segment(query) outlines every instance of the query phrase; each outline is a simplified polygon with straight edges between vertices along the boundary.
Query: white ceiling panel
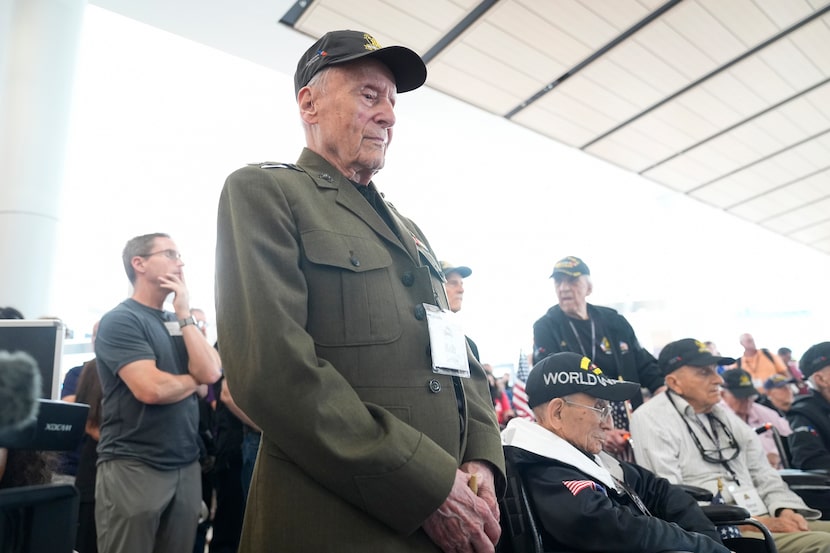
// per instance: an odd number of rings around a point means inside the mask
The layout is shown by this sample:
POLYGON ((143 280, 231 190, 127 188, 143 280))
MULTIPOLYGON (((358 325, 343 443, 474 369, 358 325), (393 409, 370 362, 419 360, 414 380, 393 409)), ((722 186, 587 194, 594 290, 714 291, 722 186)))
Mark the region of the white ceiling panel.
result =
POLYGON ((754 0, 758 5, 772 21, 782 29, 791 25, 806 17, 815 10, 810 4, 804 0, 788 0, 784 1, 778 0, 754 0))
POLYGON ((804 28, 797 32, 792 34, 790 39, 818 69, 822 74, 826 76, 830 75, 830 60, 826 54, 826 51, 830 42, 830 16, 825 16, 804 26, 804 28))
POLYGON ((700 5, 721 22, 740 41, 745 49, 759 43, 776 33, 780 30, 755 2, 751 0, 699 0, 700 5))
MULTIPOLYGON (((457 1, 443 0, 418 0, 420 9, 416 12, 411 10, 411 0, 385 0, 383 1, 401 12, 408 13, 414 18, 422 21, 433 28, 438 29, 445 33, 457 24, 468 13, 470 8, 475 6, 478 2, 474 0, 457 1)), ((348 9, 354 9, 355 5, 351 2, 345 2, 341 0, 338 4, 346 4, 348 9)))
POLYGON ((351 2, 320 1, 311 3, 309 9, 303 16, 302 25, 312 36, 319 37, 332 28, 367 29, 380 44, 402 44, 423 54, 443 35, 442 31, 427 24, 423 20, 380 0, 363 0, 361 9, 355 9, 351 2))
POLYGON ((671 64, 634 40, 629 40, 610 51, 605 57, 623 69, 666 95, 673 93, 688 84, 689 80, 683 73, 671 64))
POLYGON ((626 139, 616 136, 598 142, 585 149, 588 152, 622 167, 637 172, 648 165, 651 161, 650 148, 664 148, 654 138, 632 132, 626 139))
POLYGON ((593 12, 607 21, 619 32, 630 27, 648 15, 651 10, 636 0, 594 0, 584 4, 587 9, 593 12))
POLYGON ((529 108, 521 111, 514 117, 513 121, 546 136, 553 138, 570 146, 577 147, 589 139, 594 133, 586 129, 572 119, 539 107, 535 104, 529 108))
MULTIPOLYGON (((560 90, 559 92, 545 96, 535 103, 530 109, 545 110, 564 118, 589 131, 584 137, 585 141, 589 140, 615 123, 614 119, 598 111, 581 99, 573 97, 560 90)), ((551 136, 561 134, 555 129, 551 129, 551 136)), ((575 143, 580 145, 585 142, 575 143)))
MULTIPOLYGON (((719 99, 728 106, 739 118, 745 118, 762 111, 768 107, 768 103, 757 93, 755 89, 737 77, 730 71, 725 71, 708 80, 692 91, 702 88, 712 96, 719 99)), ((718 121, 719 126, 724 127, 724 122, 718 121)))
MULTIPOLYGON (((715 63, 708 55, 695 45, 691 43, 676 30, 667 23, 661 21, 657 21, 638 32, 632 40, 672 67, 685 78, 685 84, 704 75, 712 69, 715 63)), ((649 73, 648 67, 638 63, 639 72, 649 73)), ((686 3, 682 3, 675 9, 680 9, 686 3)))
POLYGON ((731 208, 730 212, 747 219, 758 222, 762 221, 830 196, 830 171, 826 170, 796 182, 773 190, 765 194, 731 208))
POLYGON ((761 51, 757 54, 777 73, 796 90, 804 89, 823 80, 826 76, 795 44, 791 39, 785 38, 778 41, 761 51))
MULTIPOLYGON (((502 90, 518 99, 522 99, 533 94, 542 87, 544 83, 530 76, 530 74, 519 71, 512 66, 490 56, 466 42, 452 46, 440 59, 442 64, 453 67, 462 73, 476 76, 478 80, 488 83, 490 87, 502 90)), ((517 100, 510 108, 518 104, 517 100)), ((495 29, 489 26, 489 30, 495 29)))
POLYGON ((702 183, 709 182, 722 174, 712 168, 708 159, 701 161, 692 156, 679 156, 674 159, 642 173, 645 176, 649 178, 679 191, 686 192, 699 187, 702 183))
POLYGON ((559 93, 566 94, 573 98, 577 98, 584 103, 615 121, 623 120, 638 113, 638 107, 616 94, 613 88, 608 88, 603 84, 599 84, 581 75, 577 75, 568 79, 555 89, 559 93))
POLYGON ((663 18, 667 25, 683 36, 687 43, 700 51, 713 65, 722 65, 741 54, 745 50, 745 46, 731 31, 723 22, 715 17, 698 2, 681 2, 677 9, 672 10, 663 18))
POLYGON ((601 58, 585 69, 582 73, 584 77, 594 82, 602 83, 632 105, 649 106, 658 102, 665 96, 661 91, 625 69, 610 59, 601 58))
POLYGON ((830 240, 830 221, 825 221, 798 231, 793 232, 790 236, 794 239, 808 244, 824 240, 830 240))
MULTIPOLYGON (((591 52, 601 47, 619 34, 623 29, 624 23, 616 23, 600 16, 590 9, 592 2, 585 3, 575 0, 558 0, 554 2, 547 0, 506 0, 506 4, 517 3, 540 19, 558 28, 562 34, 566 34, 584 44, 589 48, 591 52)), ((498 3, 493 17, 500 18, 504 16, 500 13, 502 9, 498 3)))
POLYGON ((768 220, 763 223, 764 226, 782 234, 790 234, 796 231, 804 229, 816 224, 827 220, 830 213, 830 198, 828 198, 786 213, 768 220))
POLYGON ((428 84, 432 87, 448 93, 455 97, 476 105, 493 113, 504 114, 520 102, 521 98, 511 92, 506 91, 480 79, 472 73, 468 73, 448 64, 441 62, 435 62, 429 66, 428 84))

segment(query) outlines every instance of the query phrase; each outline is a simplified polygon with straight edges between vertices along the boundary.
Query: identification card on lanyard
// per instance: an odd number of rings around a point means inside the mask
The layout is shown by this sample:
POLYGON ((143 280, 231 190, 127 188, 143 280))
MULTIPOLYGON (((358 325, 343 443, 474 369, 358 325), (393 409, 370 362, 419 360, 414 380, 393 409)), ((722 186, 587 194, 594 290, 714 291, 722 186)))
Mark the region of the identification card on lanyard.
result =
POLYGON ((755 488, 751 486, 745 486, 739 487, 731 484, 728 488, 736 504, 747 509, 752 516, 762 516, 768 514, 768 509, 755 488))
POLYGON ((434 373, 469 378, 470 374, 469 364, 467 355, 466 340, 459 320, 455 313, 443 310, 436 306, 424 303, 423 306, 426 311, 432 361, 432 369, 434 373))

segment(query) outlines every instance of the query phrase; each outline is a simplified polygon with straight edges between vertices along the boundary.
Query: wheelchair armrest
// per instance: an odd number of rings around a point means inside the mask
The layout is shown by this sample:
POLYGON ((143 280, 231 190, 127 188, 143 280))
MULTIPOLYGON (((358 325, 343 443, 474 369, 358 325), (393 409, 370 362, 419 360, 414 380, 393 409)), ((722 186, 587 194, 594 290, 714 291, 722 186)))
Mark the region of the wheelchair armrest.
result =
POLYGON ((782 469, 778 471, 783 480, 789 485, 811 485, 815 486, 826 485, 830 483, 830 479, 827 474, 823 474, 820 472, 806 471, 795 469, 782 469))
POLYGON ((711 501, 713 494, 708 490, 704 488, 692 485, 686 484, 677 484, 676 486, 680 488, 693 497, 697 501, 711 501))
POLYGON ((739 524, 751 517, 748 510, 740 506, 723 504, 716 505, 705 505, 701 507, 705 515, 715 524, 739 524))

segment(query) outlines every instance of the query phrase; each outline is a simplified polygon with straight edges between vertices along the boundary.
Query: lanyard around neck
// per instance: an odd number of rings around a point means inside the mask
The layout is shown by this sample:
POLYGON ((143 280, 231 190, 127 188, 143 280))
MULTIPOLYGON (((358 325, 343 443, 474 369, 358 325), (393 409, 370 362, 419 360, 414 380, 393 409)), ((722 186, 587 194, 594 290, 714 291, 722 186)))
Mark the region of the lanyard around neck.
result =
POLYGON ((591 344, 592 348, 590 357, 581 340, 578 331, 570 318, 568 318, 568 322, 580 348, 582 355, 587 357, 596 363, 596 329, 594 319, 589 319, 591 328, 591 344))
POLYGON ((713 443, 718 452, 719 459, 714 459, 707 454, 700 440, 688 422, 686 416, 680 410, 675 403, 672 397, 674 392, 670 390, 666 390, 667 397, 685 425, 691 437, 705 462, 720 464, 724 467, 738 486, 741 485, 737 475, 729 464, 729 460, 723 457, 718 435, 715 425, 715 421, 723 428, 727 437, 736 449, 736 455, 731 458, 734 459, 740 451, 740 447, 734 439, 725 424, 712 414, 707 412, 707 417, 712 431, 711 435, 700 420, 695 419, 705 434, 713 443))

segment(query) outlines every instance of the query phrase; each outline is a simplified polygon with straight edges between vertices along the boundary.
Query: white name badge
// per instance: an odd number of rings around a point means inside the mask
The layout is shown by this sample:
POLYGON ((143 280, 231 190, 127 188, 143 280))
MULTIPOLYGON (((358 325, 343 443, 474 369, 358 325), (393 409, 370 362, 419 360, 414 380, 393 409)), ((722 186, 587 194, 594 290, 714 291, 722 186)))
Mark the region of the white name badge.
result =
POLYGON ((450 311, 444 311, 436 306, 428 304, 422 304, 426 311, 432 361, 432 368, 434 373, 464 377, 470 377, 470 372, 465 338, 458 316, 450 311))
POLYGON ((178 322, 179 321, 166 321, 164 324, 167 329, 170 336, 182 336, 182 330, 178 322))
POLYGON ((730 491, 736 504, 747 509, 752 516, 760 516, 768 514, 768 510, 757 491, 754 487, 738 487, 735 489, 730 491))

